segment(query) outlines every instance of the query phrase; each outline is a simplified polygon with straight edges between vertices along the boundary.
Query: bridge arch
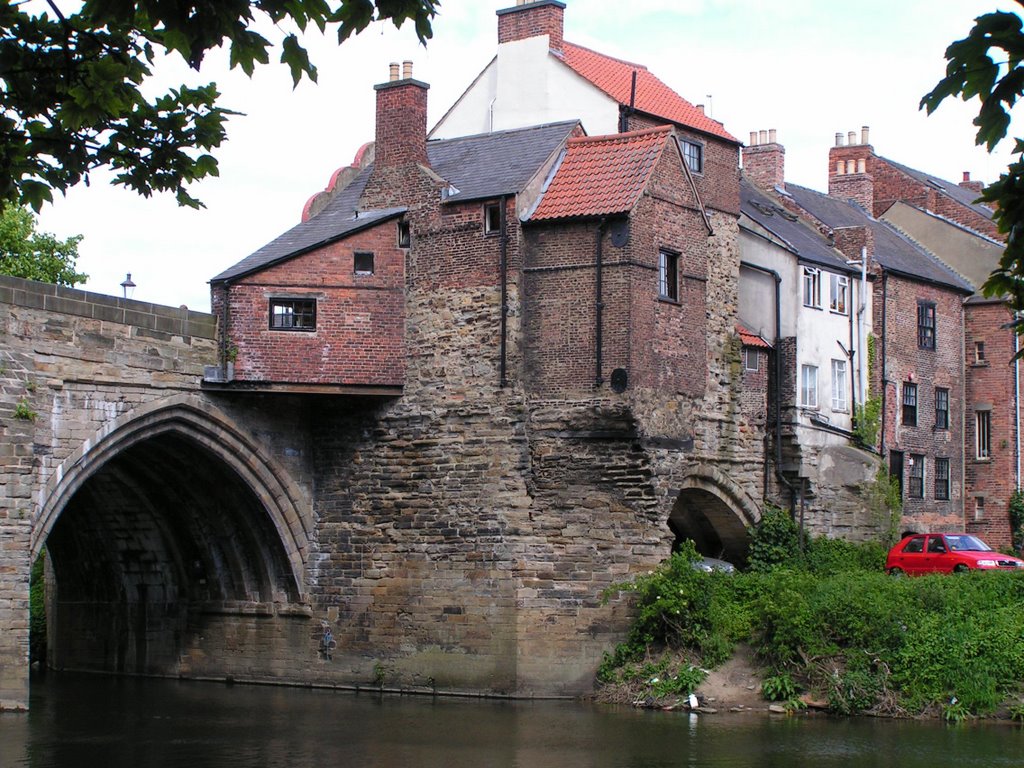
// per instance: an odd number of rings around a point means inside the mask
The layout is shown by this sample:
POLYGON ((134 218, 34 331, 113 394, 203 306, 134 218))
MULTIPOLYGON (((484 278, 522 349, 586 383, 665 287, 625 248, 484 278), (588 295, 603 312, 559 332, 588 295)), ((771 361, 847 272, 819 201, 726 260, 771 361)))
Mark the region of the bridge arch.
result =
POLYGON ((34 559, 46 544, 55 576, 56 596, 48 613, 56 626, 54 659, 59 666, 153 673, 173 673, 190 636, 198 636, 196 615, 269 615, 307 603, 305 561, 310 539, 309 520, 301 513, 303 496, 284 468, 227 415, 200 394, 180 394, 131 410, 106 424, 57 466, 39 493, 31 546, 34 559))
POLYGON ((761 516, 760 506, 743 489, 716 467, 701 465, 690 470, 682 479, 667 523, 678 541, 689 538, 694 541, 699 551, 708 556, 719 557, 734 562, 742 562, 746 557, 748 542, 748 528, 757 524, 761 516))

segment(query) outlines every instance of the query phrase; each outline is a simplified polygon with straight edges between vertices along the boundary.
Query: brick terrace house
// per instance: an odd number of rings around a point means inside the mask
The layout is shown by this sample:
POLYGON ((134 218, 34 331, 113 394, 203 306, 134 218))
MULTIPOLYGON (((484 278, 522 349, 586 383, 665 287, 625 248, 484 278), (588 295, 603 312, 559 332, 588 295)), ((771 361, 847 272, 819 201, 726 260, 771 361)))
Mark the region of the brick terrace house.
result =
POLYGON ((854 189, 875 216, 893 226, 925 248, 974 285, 977 290, 964 304, 965 330, 965 463, 964 492, 967 530, 981 534, 994 546, 1008 546, 1011 540, 1007 507, 1011 493, 1020 487, 1019 363, 1013 360, 1018 348, 1016 335, 1007 326, 1012 316, 1003 299, 982 296, 980 289, 1002 254, 1003 242, 988 207, 976 202, 983 185, 965 173, 960 183, 950 182, 877 155, 864 134, 850 133, 846 139, 839 133, 829 155, 830 187, 854 189))
MULTIPOLYGON (((314 615, 329 623, 338 642, 337 662, 309 672, 329 683, 369 680, 378 664, 390 683, 526 695, 578 693, 590 689, 598 661, 626 627, 626 606, 600 604, 604 587, 664 559, 678 536, 691 536, 710 554, 742 557, 747 527, 759 518, 763 483, 764 393, 745 394, 736 323, 738 255, 738 141, 660 83, 658 93, 671 94, 669 115, 639 111, 639 96, 624 120, 599 134, 578 118, 540 110, 535 125, 498 123, 427 141, 426 84, 412 79, 411 66, 377 87, 376 142, 307 205, 304 222, 212 280, 213 306, 222 320, 224 358, 233 362, 233 381, 209 382, 208 388, 280 420, 267 434, 286 436, 311 479, 316 527, 309 579, 314 615), (686 143, 697 135, 702 141, 699 157, 686 143)), ((544 26, 547 57, 565 5, 543 0, 498 13, 502 46, 554 13, 558 24, 544 26)), ((614 70, 631 81, 635 64, 614 70)))

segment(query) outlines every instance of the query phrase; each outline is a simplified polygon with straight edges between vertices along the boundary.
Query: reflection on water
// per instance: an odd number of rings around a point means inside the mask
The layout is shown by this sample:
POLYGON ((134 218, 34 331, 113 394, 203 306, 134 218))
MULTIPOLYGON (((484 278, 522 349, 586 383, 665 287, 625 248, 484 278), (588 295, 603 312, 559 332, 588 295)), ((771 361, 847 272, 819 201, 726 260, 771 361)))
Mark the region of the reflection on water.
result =
POLYGON ((690 715, 593 706, 566 702, 521 702, 363 695, 327 691, 95 677, 50 676, 44 681, 34 680, 30 714, 0 716, 0 766, 95 766, 155 768, 187 768, 253 766, 396 768, 477 768, 495 766, 523 768, 657 768, 672 766, 787 768, 884 768, 998 767, 1024 764, 1024 730, 1004 723, 951 728, 942 724, 867 719, 837 720, 820 717, 777 718, 764 715, 690 715))

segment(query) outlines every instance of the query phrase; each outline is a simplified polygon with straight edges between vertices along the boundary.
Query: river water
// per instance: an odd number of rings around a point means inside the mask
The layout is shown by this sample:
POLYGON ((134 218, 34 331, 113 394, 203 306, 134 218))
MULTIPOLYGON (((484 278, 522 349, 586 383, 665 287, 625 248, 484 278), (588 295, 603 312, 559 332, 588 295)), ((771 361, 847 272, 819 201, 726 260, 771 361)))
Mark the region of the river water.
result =
POLYGON ((1024 765, 1024 728, 1003 723, 948 726, 942 723, 754 714, 695 715, 605 707, 571 702, 505 702, 471 699, 431 698, 175 681, 50 675, 44 680, 34 679, 29 714, 0 714, 0 766, 69 767, 194 768, 252 766, 395 768, 664 768, 682 766, 717 768, 877 768, 895 766, 902 768, 993 768, 1024 765))

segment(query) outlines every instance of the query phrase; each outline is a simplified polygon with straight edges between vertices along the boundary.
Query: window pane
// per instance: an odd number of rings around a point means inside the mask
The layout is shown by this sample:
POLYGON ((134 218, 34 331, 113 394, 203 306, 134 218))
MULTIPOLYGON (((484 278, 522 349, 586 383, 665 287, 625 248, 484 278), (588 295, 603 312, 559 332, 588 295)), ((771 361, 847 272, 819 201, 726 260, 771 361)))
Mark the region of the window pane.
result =
POLYGON ((918 304, 918 343, 920 348, 931 349, 935 349, 935 305, 927 302, 922 302, 918 304))
POLYGON ((832 360, 832 410, 837 411, 847 411, 847 364, 845 360, 832 360))
POLYGON ((270 328, 277 330, 315 330, 316 324, 316 301, 303 299, 270 299, 270 328))
POLYGON ((916 426, 917 422, 917 385, 912 383, 903 383, 902 418, 902 423, 907 426, 916 426))
POLYGON ((665 251, 659 251, 659 296, 663 298, 674 300, 678 300, 678 255, 665 251))
POLYGON ((979 411, 976 415, 976 456, 980 459, 989 458, 991 454, 990 439, 990 411, 979 411))
POLYGON ((950 497, 950 467, 948 458, 935 458, 935 488, 934 495, 937 500, 948 500, 950 497))
POLYGON ((801 366, 801 405, 805 407, 814 408, 818 407, 818 400, 817 395, 818 387, 817 378, 818 370, 816 366, 806 365, 801 366))
POLYGON ((925 456, 918 454, 911 454, 909 460, 910 465, 909 470, 908 496, 912 498, 923 498, 925 461, 925 456))
POLYGON ((935 409, 936 413, 935 426, 938 429, 949 429, 949 390, 942 388, 936 388, 935 393, 935 409))
POLYGON ((847 314, 849 287, 849 279, 845 276, 832 274, 830 277, 830 310, 842 314, 847 314))

